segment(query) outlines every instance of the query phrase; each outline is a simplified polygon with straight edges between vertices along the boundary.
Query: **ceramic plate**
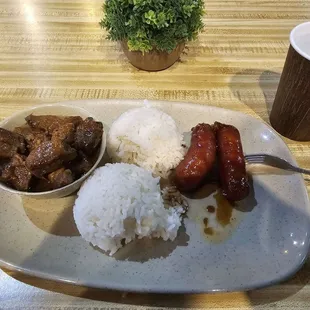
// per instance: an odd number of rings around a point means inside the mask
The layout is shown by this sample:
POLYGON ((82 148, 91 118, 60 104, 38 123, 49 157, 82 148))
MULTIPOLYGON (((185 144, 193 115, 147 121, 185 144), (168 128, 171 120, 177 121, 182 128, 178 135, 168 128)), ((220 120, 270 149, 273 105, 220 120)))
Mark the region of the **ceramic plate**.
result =
MULTIPOLYGON (((0 191, 0 259, 3 266, 41 277, 82 285, 131 291, 166 292, 200 292, 246 290, 272 284, 290 277, 301 267, 309 251, 310 211, 307 192, 301 175, 259 167, 249 167, 253 181, 252 195, 232 209, 213 188, 209 187, 188 198, 190 209, 176 240, 172 242, 164 242, 160 240, 141 240, 127 245, 112 258, 94 248, 80 237, 75 227, 72 215, 74 196, 53 200, 37 200, 26 198, 0 191)), ((247 115, 214 107, 170 102, 150 102, 155 106, 170 114, 186 134, 193 126, 200 122, 212 123, 216 121, 232 124, 240 130, 245 153, 268 153, 278 155, 292 163, 296 163, 286 145, 272 129, 263 123, 247 115)), ((131 101, 87 100, 67 103, 87 109, 105 123, 106 129, 123 112, 131 108, 143 105, 143 101, 131 101)))

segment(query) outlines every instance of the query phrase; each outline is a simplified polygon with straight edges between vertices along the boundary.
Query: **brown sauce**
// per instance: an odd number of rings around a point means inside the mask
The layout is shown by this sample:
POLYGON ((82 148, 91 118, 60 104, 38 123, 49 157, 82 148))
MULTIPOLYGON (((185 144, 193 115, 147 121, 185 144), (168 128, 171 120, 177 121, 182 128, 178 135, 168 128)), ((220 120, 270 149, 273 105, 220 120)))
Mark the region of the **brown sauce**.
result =
POLYGON ((209 222, 208 218, 204 218, 203 222, 204 224, 204 233, 207 235, 213 235, 214 233, 214 231, 212 227, 208 227, 208 222, 209 222))
POLYGON ((215 192, 216 192, 218 186, 216 185, 218 184, 206 184, 204 185, 189 195, 191 199, 202 199, 208 197, 215 192))
POLYGON ((211 235, 211 237, 214 233, 214 232, 213 228, 209 227, 207 227, 204 229, 204 233, 207 235, 211 235))
POLYGON ((163 178, 160 178, 160 189, 163 190, 163 189, 172 185, 173 185, 173 184, 172 180, 163 178))
POLYGON ((215 211, 215 207, 211 205, 207 206, 207 211, 210 213, 214 213, 215 211))
POLYGON ((217 204, 216 214, 216 218, 219 224, 221 224, 223 227, 226 226, 231 223, 233 208, 232 204, 218 191, 214 196, 215 199, 217 204))

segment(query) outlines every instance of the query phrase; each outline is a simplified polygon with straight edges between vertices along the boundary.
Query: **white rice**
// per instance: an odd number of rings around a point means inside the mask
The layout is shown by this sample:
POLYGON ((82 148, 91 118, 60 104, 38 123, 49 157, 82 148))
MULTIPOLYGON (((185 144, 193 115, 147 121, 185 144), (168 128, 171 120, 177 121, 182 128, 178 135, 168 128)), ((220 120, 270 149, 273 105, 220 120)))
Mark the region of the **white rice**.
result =
POLYGON ((82 186, 78 193, 78 197, 75 202, 73 213, 75 222, 82 237, 89 242, 105 251, 109 251, 112 256, 118 249, 122 247, 121 241, 124 240, 128 243, 136 238, 151 237, 160 237, 166 240, 174 240, 181 224, 181 214, 184 210, 180 207, 172 208, 165 208, 163 200, 161 195, 159 183, 159 178, 154 178, 151 172, 134 165, 119 163, 121 164, 107 164, 106 166, 96 169, 92 175, 82 186))
POLYGON ((166 178, 169 174, 171 169, 175 168, 183 158, 185 150, 181 145, 184 144, 183 137, 172 117, 156 108, 146 107, 130 109, 115 120, 110 129, 107 140, 107 151, 113 162, 119 162, 132 163, 151 171, 154 175, 166 178))

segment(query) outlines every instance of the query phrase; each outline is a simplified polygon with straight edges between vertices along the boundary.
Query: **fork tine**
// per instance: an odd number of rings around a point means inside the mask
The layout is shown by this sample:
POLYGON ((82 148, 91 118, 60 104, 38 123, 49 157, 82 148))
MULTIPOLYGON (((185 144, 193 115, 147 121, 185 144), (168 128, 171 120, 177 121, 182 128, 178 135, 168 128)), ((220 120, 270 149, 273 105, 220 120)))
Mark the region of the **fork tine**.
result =
POLYGON ((245 158, 246 162, 251 163, 263 163, 265 160, 265 156, 261 154, 252 154, 254 155, 249 155, 245 156, 245 158))
POLYGON ((254 154, 252 155, 245 155, 245 158, 250 158, 248 159, 253 158, 265 158, 266 156, 262 154, 254 154))
POLYGON ((249 156, 245 156, 245 158, 251 160, 251 159, 262 158, 262 156, 256 155, 247 155, 249 156))
POLYGON ((249 155, 245 155, 245 157, 251 158, 258 157, 265 157, 265 155, 263 154, 253 154, 249 155))
POLYGON ((264 163, 264 160, 248 160, 245 162, 250 163, 264 163))

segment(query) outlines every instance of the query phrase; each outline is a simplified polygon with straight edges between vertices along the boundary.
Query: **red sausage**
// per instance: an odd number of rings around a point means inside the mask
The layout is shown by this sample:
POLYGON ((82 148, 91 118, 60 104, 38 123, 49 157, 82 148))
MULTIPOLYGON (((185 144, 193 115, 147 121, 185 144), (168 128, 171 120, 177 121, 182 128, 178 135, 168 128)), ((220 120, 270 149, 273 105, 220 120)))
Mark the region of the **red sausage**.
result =
POLYGON ((220 182, 223 195, 230 201, 240 201, 248 196, 250 189, 247 176, 244 155, 243 153, 240 135, 238 129, 230 125, 227 125, 216 122, 214 126, 216 134, 218 149, 219 170, 220 176, 220 182))
POLYGON ((215 163, 216 157, 216 143, 214 131, 210 125, 202 123, 193 128, 192 129, 191 145, 190 146, 187 153, 184 158, 176 168, 174 180, 176 185, 179 190, 186 191, 190 191, 196 189, 202 182, 215 163))

